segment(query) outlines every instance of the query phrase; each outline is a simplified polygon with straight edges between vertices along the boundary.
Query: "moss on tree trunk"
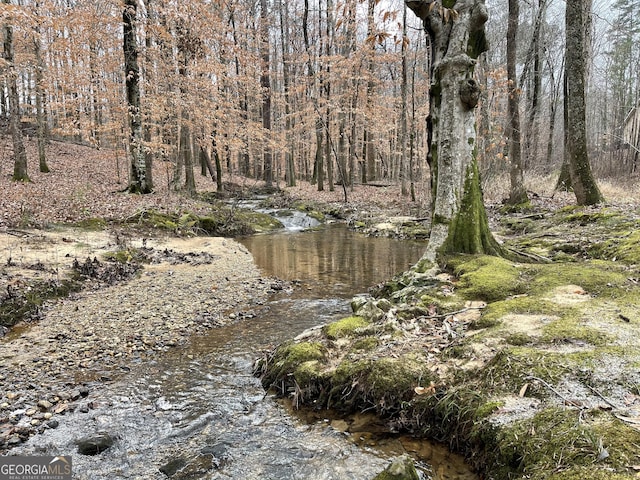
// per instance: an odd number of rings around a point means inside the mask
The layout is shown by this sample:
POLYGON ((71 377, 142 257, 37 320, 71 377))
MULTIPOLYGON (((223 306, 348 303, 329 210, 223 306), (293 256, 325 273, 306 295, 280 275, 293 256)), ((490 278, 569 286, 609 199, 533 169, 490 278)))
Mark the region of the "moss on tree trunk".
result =
POLYGON ((480 183, 476 155, 475 109, 480 95, 480 88, 473 77, 477 57, 488 48, 483 27, 489 17, 483 0, 463 1, 451 1, 441 4, 428 0, 407 0, 406 4, 422 19, 432 47, 430 114, 428 121, 430 143, 428 161, 435 179, 433 186, 432 227, 428 247, 422 259, 432 263, 440 255, 451 253, 482 253, 494 255, 501 254, 501 250, 489 229, 480 183))
POLYGON ((476 158, 475 157, 467 169, 460 207, 456 215, 451 221, 448 228, 448 234, 445 241, 438 251, 442 255, 457 253, 467 253, 471 254, 482 253, 492 255, 501 255, 503 251, 489 230, 488 220, 484 206, 476 158))

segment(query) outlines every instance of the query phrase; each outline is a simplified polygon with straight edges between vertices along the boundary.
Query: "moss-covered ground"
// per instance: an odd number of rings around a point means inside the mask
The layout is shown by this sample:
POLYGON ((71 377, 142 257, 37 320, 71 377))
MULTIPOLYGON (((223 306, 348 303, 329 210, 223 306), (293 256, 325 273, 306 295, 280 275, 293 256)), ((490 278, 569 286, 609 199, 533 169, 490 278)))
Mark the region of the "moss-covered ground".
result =
POLYGON ((639 214, 606 208, 569 208, 553 212, 539 211, 503 215, 497 231, 507 248, 528 254, 531 262, 516 262, 488 256, 452 256, 436 270, 417 266, 376 289, 368 299, 352 302, 354 315, 309 333, 303 343, 281 345, 258 363, 264 386, 295 399, 297 404, 348 412, 374 411, 387 422, 390 431, 403 431, 442 441, 463 454, 488 479, 636 479, 640 470, 640 230, 639 214))

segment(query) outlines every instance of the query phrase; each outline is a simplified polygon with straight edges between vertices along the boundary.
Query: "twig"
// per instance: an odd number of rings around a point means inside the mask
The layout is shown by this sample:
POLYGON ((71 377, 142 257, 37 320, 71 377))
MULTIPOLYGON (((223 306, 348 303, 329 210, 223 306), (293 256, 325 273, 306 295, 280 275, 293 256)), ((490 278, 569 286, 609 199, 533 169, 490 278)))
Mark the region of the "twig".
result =
POLYGON ((470 310, 481 310, 487 307, 485 305, 481 306, 473 307, 475 306, 466 307, 460 310, 452 312, 441 314, 431 315, 427 315, 419 317, 418 319, 434 319, 447 318, 447 317, 466 312, 470 310))
POLYGON ((606 398, 598 391, 587 383, 584 383, 588 388, 606 403, 614 409, 619 411, 619 407, 614 404, 606 398))
POLYGON ((552 386, 547 382, 543 380, 538 377, 530 375, 525 378, 535 380, 541 383, 545 386, 560 398, 568 405, 572 405, 581 409, 587 408, 585 406, 579 405, 575 402, 568 399, 560 393, 552 386))

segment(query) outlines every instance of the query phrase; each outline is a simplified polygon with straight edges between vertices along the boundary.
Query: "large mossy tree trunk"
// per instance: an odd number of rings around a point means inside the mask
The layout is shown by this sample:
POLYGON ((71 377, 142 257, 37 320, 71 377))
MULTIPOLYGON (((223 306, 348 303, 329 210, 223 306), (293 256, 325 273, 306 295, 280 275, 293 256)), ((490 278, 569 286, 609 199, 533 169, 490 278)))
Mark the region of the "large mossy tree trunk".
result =
POLYGON ((136 27, 137 5, 136 0, 125 0, 123 12, 123 41, 125 80, 129 122, 130 138, 129 147, 131 159, 130 170, 130 179, 128 191, 132 193, 151 193, 152 189, 150 179, 147 175, 147 163, 144 152, 142 133, 142 124, 141 119, 138 53, 136 27))
POLYGON ((480 89, 473 77, 477 57, 487 49, 484 25, 489 17, 483 0, 451 0, 441 3, 430 0, 406 0, 406 5, 422 20, 432 48, 429 133, 430 142, 429 161, 435 180, 433 184, 432 226, 428 247, 422 259, 433 263, 438 256, 453 253, 480 253, 498 255, 503 252, 490 232, 480 184, 477 162, 475 115, 474 111, 480 94, 480 89))
POLYGON ((565 68, 566 103, 566 122, 564 127, 568 129, 565 137, 567 144, 566 152, 569 156, 568 163, 571 182, 578 205, 594 205, 602 202, 603 198, 593 177, 589 160, 586 131, 586 102, 585 97, 587 42, 587 22, 591 4, 590 0, 566 0, 566 45, 565 68))

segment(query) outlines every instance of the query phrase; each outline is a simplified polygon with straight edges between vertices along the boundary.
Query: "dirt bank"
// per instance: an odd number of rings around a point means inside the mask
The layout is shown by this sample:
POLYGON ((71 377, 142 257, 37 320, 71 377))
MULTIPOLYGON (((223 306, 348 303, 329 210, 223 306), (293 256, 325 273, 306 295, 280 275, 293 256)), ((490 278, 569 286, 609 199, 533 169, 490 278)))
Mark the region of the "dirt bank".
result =
POLYGON ((614 208, 582 209, 571 207, 553 211, 540 210, 501 217, 497 232, 506 245, 528 255, 531 261, 515 262, 493 257, 452 256, 441 266, 420 265, 371 291, 371 296, 353 299, 353 316, 305 333, 274 350, 256 369, 265 386, 293 399, 298 405, 334 409, 345 413, 357 411, 377 412, 390 430, 408 432, 446 442, 453 450, 463 453, 488 479, 635 480, 640 469, 640 372, 640 267, 640 225, 636 211, 614 208))

